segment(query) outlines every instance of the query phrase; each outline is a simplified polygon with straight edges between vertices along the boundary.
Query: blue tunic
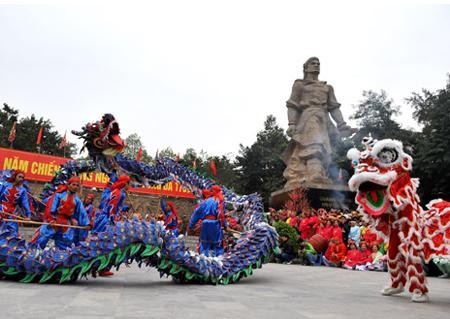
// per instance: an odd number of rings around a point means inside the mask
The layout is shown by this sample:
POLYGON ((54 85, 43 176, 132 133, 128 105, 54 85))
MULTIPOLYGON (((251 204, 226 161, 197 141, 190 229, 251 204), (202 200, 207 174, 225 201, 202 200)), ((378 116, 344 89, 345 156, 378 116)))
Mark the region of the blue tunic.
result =
POLYGON ((173 212, 164 199, 161 199, 160 204, 161 202, 161 208, 163 211, 165 215, 165 219, 164 223, 166 227, 166 229, 171 230, 175 236, 179 235, 178 223, 178 219, 176 215, 173 212))
MULTIPOLYGON (((66 191, 61 193, 56 193, 50 209, 51 216, 60 224, 69 224, 71 219, 75 219, 80 227, 89 225, 89 219, 83 205, 82 201, 74 194, 72 198, 72 203, 68 202, 69 191, 66 191), (70 209, 70 211, 64 211, 63 215, 61 209, 70 209)), ((39 228, 37 232, 33 237, 33 242, 36 242, 41 248, 45 247, 50 239, 54 239, 55 243, 55 246, 63 249, 69 247, 73 244, 77 244, 86 238, 87 234, 87 230, 76 229, 72 228, 55 227, 50 225, 44 225, 39 228)))
POLYGON ((200 253, 209 256, 218 256, 223 255, 224 251, 223 246, 223 233, 221 223, 219 219, 219 203, 212 197, 203 202, 193 213, 190 220, 189 228, 193 229, 196 223, 200 220, 202 220, 200 236, 200 253))
MULTIPOLYGON (((26 217, 30 218, 31 214, 28 197, 26 189, 22 186, 15 186, 9 182, 5 182, 0 185, 0 216, 1 216, 6 219, 13 219, 13 216, 4 215, 2 216, 1 211, 9 214, 18 215, 17 211, 17 207, 21 207, 25 212, 26 217)), ((1 222, 2 231, 10 231, 12 236, 18 236, 18 224, 13 222, 6 222, 1 222)))
POLYGON ((123 203, 125 196, 125 191, 122 189, 114 189, 113 191, 107 192, 109 195, 108 200, 103 203, 96 214, 94 224, 92 231, 92 234, 97 234, 97 233, 105 231, 107 226, 114 223, 116 216, 118 216, 122 209, 123 203))

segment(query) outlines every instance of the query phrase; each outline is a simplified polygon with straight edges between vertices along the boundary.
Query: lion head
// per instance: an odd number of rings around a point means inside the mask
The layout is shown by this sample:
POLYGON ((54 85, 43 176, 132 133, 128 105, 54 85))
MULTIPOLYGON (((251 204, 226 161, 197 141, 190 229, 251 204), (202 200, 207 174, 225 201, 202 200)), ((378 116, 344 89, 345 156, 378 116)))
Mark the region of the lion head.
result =
POLYGON ((375 218, 388 212, 391 204, 396 211, 412 198, 416 196, 416 189, 419 182, 415 179, 411 179, 409 173, 412 168, 412 157, 403 151, 403 144, 399 141, 390 139, 386 139, 378 141, 367 138, 362 141, 366 148, 363 152, 353 148, 348 151, 347 156, 351 160, 355 170, 354 174, 349 181, 349 186, 351 190, 357 192, 356 199, 357 204, 368 214, 375 218))

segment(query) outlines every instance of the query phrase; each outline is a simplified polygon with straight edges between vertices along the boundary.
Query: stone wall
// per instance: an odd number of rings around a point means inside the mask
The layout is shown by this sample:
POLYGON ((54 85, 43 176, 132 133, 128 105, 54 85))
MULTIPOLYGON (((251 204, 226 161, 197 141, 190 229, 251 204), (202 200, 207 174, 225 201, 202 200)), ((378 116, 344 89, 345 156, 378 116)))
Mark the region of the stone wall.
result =
MULTIPOLYGON (((132 207, 134 211, 139 211, 145 218, 145 214, 158 213, 160 197, 153 195, 146 195, 130 193, 127 199, 126 197, 124 203, 132 207)), ((166 200, 174 202, 179 215, 183 222, 183 232, 184 232, 186 223, 189 219, 197 203, 195 199, 183 198, 167 197, 166 200)), ((99 203, 102 191, 101 189, 82 188, 80 194, 78 194, 82 200, 87 193, 93 193, 95 196, 94 203, 94 207, 97 207, 99 203)), ((34 182, 30 182, 31 193, 37 197, 41 192, 44 185, 43 183, 34 182)))
MULTIPOLYGON (((158 212, 160 197, 153 195, 145 195, 130 193, 130 197, 125 199, 125 204, 127 205, 131 204, 133 208, 144 216, 151 212, 158 212)), ((179 215, 183 221, 182 232, 184 234, 186 225, 197 203, 195 199, 181 198, 167 197, 166 200, 174 202, 179 215)), ((95 195, 94 204, 96 208, 98 206, 102 190, 98 189, 83 188, 79 195, 82 200, 87 193, 92 193, 95 195)), ((27 227, 20 225, 19 233, 28 241, 30 240, 37 227, 27 227)), ((198 237, 194 236, 185 236, 184 239, 185 240, 186 248, 196 251, 196 247, 198 242, 198 237)), ((44 183, 34 182, 29 182, 31 193, 36 197, 38 197, 42 190, 44 183)))
MULTIPOLYGON (((185 246, 188 249, 193 251, 197 251, 198 236, 184 236, 185 246)), ((26 227, 20 226, 19 230, 20 234, 26 241, 30 241, 37 227, 26 227)), ((50 241, 47 247, 51 247, 54 241, 50 241)))

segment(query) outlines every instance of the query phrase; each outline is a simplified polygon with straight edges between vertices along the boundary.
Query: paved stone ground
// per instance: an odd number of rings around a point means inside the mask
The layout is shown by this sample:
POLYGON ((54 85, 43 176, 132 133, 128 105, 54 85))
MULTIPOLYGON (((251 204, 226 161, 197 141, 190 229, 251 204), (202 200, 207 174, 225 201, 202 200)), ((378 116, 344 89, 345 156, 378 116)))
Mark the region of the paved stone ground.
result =
POLYGON ((240 283, 227 286, 193 285, 178 285, 166 278, 161 279, 155 269, 149 268, 139 269, 136 265, 129 268, 123 268, 111 278, 99 278, 79 281, 75 284, 59 285, 22 284, 0 280, 0 318, 187 318, 274 318, 278 319, 291 318, 328 318, 332 319, 371 318, 450 318, 450 279, 429 278, 430 297, 431 301, 427 304, 417 304, 411 303, 407 292, 395 297, 380 296, 379 291, 387 280, 387 273, 379 273, 359 272, 321 267, 309 267, 294 265, 268 264, 240 283))

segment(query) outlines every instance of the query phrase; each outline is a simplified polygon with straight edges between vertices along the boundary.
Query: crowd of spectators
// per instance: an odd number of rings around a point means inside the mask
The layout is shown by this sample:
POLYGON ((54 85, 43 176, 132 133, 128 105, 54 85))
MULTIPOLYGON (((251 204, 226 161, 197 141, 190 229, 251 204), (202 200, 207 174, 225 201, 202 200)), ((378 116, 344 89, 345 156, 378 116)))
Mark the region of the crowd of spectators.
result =
POLYGON ((288 234, 282 231, 279 242, 279 251, 275 253, 276 261, 289 264, 293 262, 315 266, 342 267, 346 269, 365 271, 387 271, 386 260, 387 244, 372 231, 368 228, 368 224, 361 217, 357 211, 342 211, 334 209, 328 210, 321 208, 317 210, 310 209, 300 212, 293 211, 285 209, 279 210, 270 209, 268 215, 268 222, 277 228, 291 226, 295 231, 288 234), (298 250, 294 249, 295 240, 298 244, 298 250))

